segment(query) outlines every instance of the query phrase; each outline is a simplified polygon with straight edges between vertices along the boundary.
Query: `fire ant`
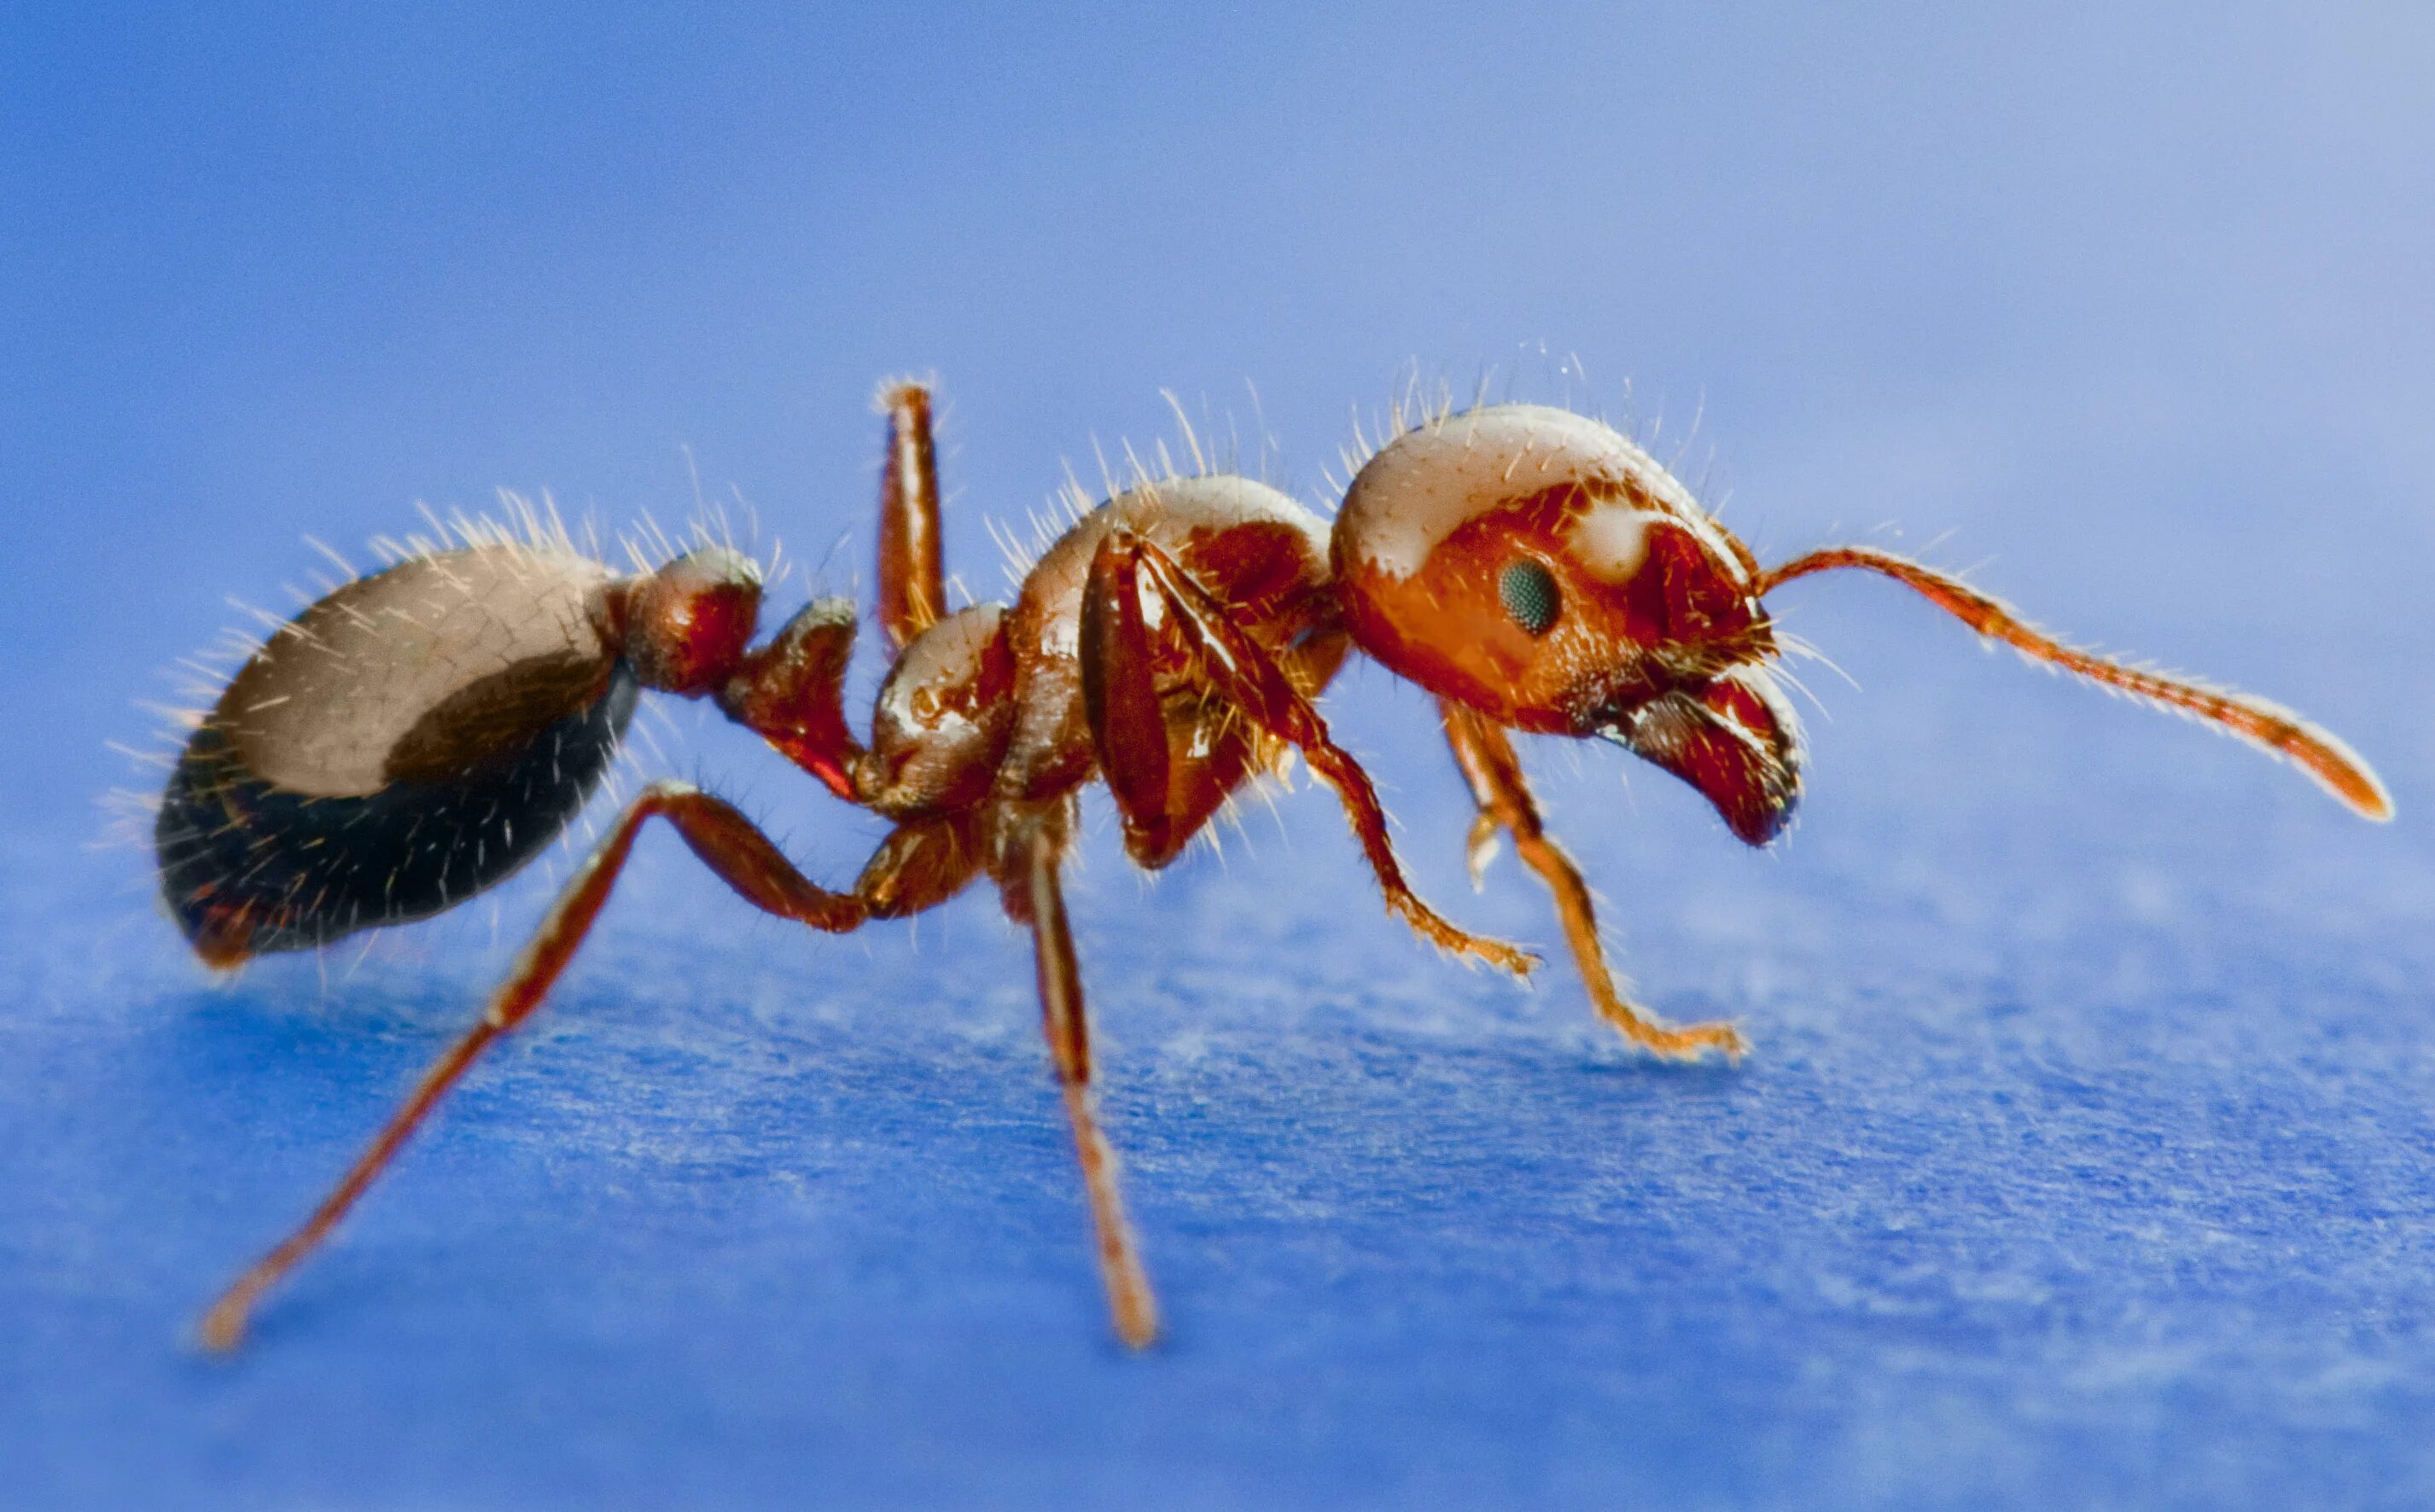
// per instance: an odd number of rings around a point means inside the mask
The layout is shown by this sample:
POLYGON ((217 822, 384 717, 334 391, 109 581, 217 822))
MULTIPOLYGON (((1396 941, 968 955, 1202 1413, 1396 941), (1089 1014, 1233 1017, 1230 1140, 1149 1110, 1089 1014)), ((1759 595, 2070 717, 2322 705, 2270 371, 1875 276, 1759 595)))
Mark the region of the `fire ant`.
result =
POLYGON ((433 1066, 362 1157, 304 1223, 225 1292, 202 1320, 209 1348, 235 1346, 257 1299, 325 1237, 481 1053, 531 1016, 585 937, 648 821, 665 818, 719 879, 754 907, 833 934, 937 907, 986 876, 1010 919, 1032 933, 1046 1039, 1080 1160, 1116 1334, 1131 1347, 1153 1341, 1159 1319, 1093 1105, 1090 1031, 1061 880, 1084 786, 1106 782, 1132 861, 1167 866, 1245 780, 1299 755, 1337 795, 1390 910, 1438 948, 1524 975, 1535 958, 1448 922, 1407 884, 1372 779, 1332 738, 1315 702, 1354 648, 1430 693, 1478 813, 1468 840, 1476 868, 1503 833, 1551 890, 1570 950, 1597 1011, 1630 1041, 1664 1057, 1745 1052, 1732 1024, 1666 1025, 1625 997, 1609 967, 1582 875, 1546 830, 1510 738, 1513 731, 1612 740, 1688 782, 1753 847, 1782 832, 1801 792, 1803 737, 1769 667, 1780 650, 1763 598, 1792 579, 1849 567, 1893 577, 1988 639, 2123 693, 2194 715, 2286 758, 2370 819, 2392 814, 2379 780, 2342 742, 2276 704, 2095 658, 2033 628, 1999 600, 1921 564, 1871 547, 1823 548, 1767 570, 1647 453, 1600 422, 1555 408, 1503 404, 1436 416, 1387 442, 1355 475, 1332 525, 1266 485, 1224 473, 1145 481, 1082 515, 1031 566, 1012 604, 946 609, 929 395, 911 384, 883 393, 889 438, 881 490, 876 618, 894 654, 863 743, 845 720, 840 696, 858 615, 850 600, 818 599, 756 646, 760 570, 733 549, 706 547, 620 577, 562 541, 488 539, 423 553, 337 589, 269 636, 193 731, 161 805, 155 839, 166 902, 202 960, 216 969, 441 911, 501 881, 561 833, 601 779, 643 688, 708 700, 844 799, 894 822, 849 891, 812 883, 735 807, 679 782, 646 787, 572 877, 474 1026, 433 1066))

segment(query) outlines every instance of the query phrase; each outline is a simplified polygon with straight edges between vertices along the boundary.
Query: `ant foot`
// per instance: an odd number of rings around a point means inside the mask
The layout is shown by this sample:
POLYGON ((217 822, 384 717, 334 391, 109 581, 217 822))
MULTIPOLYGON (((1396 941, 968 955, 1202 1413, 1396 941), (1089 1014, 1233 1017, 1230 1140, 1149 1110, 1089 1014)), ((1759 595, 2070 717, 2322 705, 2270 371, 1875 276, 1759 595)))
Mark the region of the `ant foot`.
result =
POLYGON ((1749 1052, 1750 1044, 1732 1022, 1720 1022, 1672 1027, 1637 1015, 1614 1022, 1619 1033, 1633 1043, 1660 1057, 1685 1061, 1696 1060, 1708 1051, 1719 1052, 1729 1063, 1737 1063, 1749 1052))
POLYGON ((243 1341, 253 1297, 250 1293, 233 1288, 205 1314, 198 1329, 198 1340, 206 1351, 217 1355, 226 1355, 234 1351, 243 1341))

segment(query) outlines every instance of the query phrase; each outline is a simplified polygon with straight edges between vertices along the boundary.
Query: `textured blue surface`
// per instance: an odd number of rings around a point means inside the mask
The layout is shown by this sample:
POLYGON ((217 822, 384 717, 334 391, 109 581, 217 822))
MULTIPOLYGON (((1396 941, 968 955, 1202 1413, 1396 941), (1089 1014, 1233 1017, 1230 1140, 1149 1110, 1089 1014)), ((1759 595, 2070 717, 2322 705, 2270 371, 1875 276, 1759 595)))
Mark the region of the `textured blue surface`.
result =
MULTIPOLYGON (((1789 27, 1695 11, 1622 21, 1597 13, 1031 26, 947 18, 920 43, 842 19, 327 22, 0 21, 0 418, 11 547, 0 565, 13 732, 0 749, 0 1486, 8 1505, 2417 1506, 2435 1499, 2435 719, 2424 565, 2435 548, 2435 195, 2426 23, 2357 12, 1979 22, 1893 11, 1789 27), (1380 915, 1330 803, 1301 790, 1155 885, 1123 867, 1097 805, 1073 902, 1103 1045, 1107 1110, 1173 1336, 1146 1359, 1110 1344, 1021 942, 981 899, 843 942, 788 933, 714 894, 677 845, 654 835, 558 1000, 478 1074, 229 1364, 187 1347, 195 1309, 322 1190, 490 985, 544 902, 540 876, 438 923, 210 984, 152 908, 141 849, 95 849, 92 812, 169 660, 316 563, 300 533, 345 546, 510 483, 623 522, 693 507, 682 445, 789 546, 843 589, 867 553, 875 377, 935 362, 950 397, 951 556, 976 592, 997 590, 986 517, 1021 519, 1093 440, 1166 434, 1159 387, 1276 438, 1270 475, 1319 500, 1324 465, 1413 353, 1463 387, 1483 362, 1518 391, 1705 429, 1684 466, 1770 558, 1851 535, 1928 549, 2065 629, 2294 701, 2379 762, 2403 817, 2374 829, 2248 750, 1993 657, 1887 584, 1820 578, 1785 593, 1787 621, 1865 687, 1811 664, 1815 775, 1804 822, 1775 852, 1743 851, 1681 786, 1609 749, 1529 753, 1644 994, 1676 1018, 1736 1016, 1758 1045, 1739 1070, 1649 1065, 1597 1027, 1561 958, 1533 991, 1438 960, 1380 915), (1582 352, 1599 384, 1511 353, 1523 337, 1582 352)), ((1467 892, 1459 789, 1419 697, 1362 671, 1330 703, 1350 745, 1377 760, 1423 888, 1469 923, 1552 944, 1544 899, 1509 859, 1467 892)), ((670 708, 642 759, 736 795, 822 877, 847 875, 876 832, 691 708, 670 708)))

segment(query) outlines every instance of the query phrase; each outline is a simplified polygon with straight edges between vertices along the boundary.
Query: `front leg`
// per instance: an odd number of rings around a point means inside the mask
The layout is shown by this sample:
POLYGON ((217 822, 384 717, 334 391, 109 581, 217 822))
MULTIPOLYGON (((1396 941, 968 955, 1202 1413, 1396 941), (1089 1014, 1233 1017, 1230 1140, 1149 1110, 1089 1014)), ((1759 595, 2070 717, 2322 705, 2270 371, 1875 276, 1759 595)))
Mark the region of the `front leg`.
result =
POLYGON ((1625 1038, 1661 1057, 1689 1059, 1714 1049, 1736 1060, 1747 1052, 1747 1043, 1732 1023, 1713 1022, 1677 1028, 1665 1024, 1626 999, 1607 960, 1588 888, 1574 863, 1545 831, 1543 819, 1506 731, 1468 708, 1441 699, 1441 713, 1455 758, 1473 792, 1479 811, 1469 838, 1468 858, 1475 884, 1478 882, 1500 828, 1511 835, 1518 854, 1549 886, 1579 970, 1599 1013, 1625 1038))
POLYGON ((1296 689, 1268 651, 1233 622, 1221 605, 1152 541, 1122 531, 1110 533, 1094 558, 1085 589, 1080 634, 1083 690, 1102 768, 1129 827, 1165 827, 1168 781, 1166 728, 1151 676, 1154 655, 1143 608, 1145 591, 1159 594, 1168 627, 1189 647, 1212 691, 1270 736, 1296 746, 1316 773, 1337 792, 1390 911, 1437 946, 1527 977, 1537 958, 1509 943, 1470 934, 1439 915, 1411 889, 1392 848, 1386 815, 1367 771, 1334 741, 1315 706, 1296 689))

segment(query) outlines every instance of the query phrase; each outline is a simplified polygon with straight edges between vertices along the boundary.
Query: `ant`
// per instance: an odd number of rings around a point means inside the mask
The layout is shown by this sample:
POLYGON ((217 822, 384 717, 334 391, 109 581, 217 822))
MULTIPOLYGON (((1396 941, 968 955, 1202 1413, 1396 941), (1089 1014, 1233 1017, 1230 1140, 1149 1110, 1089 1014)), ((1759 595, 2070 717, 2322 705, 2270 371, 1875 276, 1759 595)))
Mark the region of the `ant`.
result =
POLYGON ((1763 599, 1793 579, 1847 567, 1892 577, 1984 637, 2116 690, 2208 721, 2300 766, 2360 815, 2390 818, 2389 794, 2344 743, 2273 703, 2096 658, 2034 628, 2003 603, 1927 566, 1867 546, 1833 546, 1765 570, 1661 465, 1604 423, 1559 409, 1507 404, 1434 416, 1386 443, 1355 475, 1332 524, 1264 484, 1226 473, 1146 480, 1078 518, 1030 566, 1013 603, 946 610, 929 391, 909 383, 882 391, 889 436, 881 487, 876 618, 893 654, 864 744, 845 720, 840 697, 858 617, 851 600, 817 599, 757 645, 761 572, 733 548, 707 545, 636 576, 616 576, 552 532, 473 534, 339 587, 268 636, 193 731, 162 801, 155 836, 165 900, 200 958, 216 969, 440 912, 503 880, 561 834, 602 779, 643 688, 710 701, 833 791, 894 823, 848 891, 812 883, 734 806, 681 782, 645 787, 569 880, 476 1022, 433 1067, 316 1211, 216 1299, 200 1327, 208 1348, 233 1348, 258 1298, 321 1241, 485 1050, 531 1016, 587 936, 646 823, 665 819, 722 883, 764 912, 836 934, 938 907, 985 876, 1034 943, 1045 1037, 1080 1161, 1115 1333, 1130 1347, 1153 1341, 1159 1317, 1094 1108, 1092 1042, 1061 880, 1084 787, 1104 781, 1135 864, 1166 867, 1245 781, 1300 756, 1337 795, 1390 911, 1440 949, 1524 976, 1536 958, 1448 922, 1407 884, 1371 777, 1334 740, 1315 702, 1354 648, 1430 693, 1478 811, 1467 842, 1475 873, 1503 833, 1551 891, 1571 953, 1598 1013, 1632 1042, 1662 1057, 1741 1057, 1747 1046, 1729 1022, 1669 1027, 1626 998, 1607 962, 1586 884, 1546 828, 1511 741, 1511 732, 1610 739, 1688 782, 1753 847, 1782 833, 1801 793, 1803 736, 1770 668, 1781 649, 1763 599))

